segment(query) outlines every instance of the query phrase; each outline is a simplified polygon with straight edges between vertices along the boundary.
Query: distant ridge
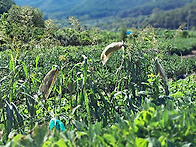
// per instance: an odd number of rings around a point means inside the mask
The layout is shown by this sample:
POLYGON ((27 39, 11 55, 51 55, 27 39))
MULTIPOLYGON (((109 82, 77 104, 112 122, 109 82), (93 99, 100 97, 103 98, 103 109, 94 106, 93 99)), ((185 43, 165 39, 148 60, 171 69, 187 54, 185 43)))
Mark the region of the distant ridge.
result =
MULTIPOLYGON (((154 21, 151 15, 155 15, 156 20, 159 16, 157 14, 161 16, 166 11, 173 13, 172 10, 179 9, 183 9, 178 11, 184 11, 185 5, 196 2, 196 0, 178 0, 176 3, 176 0, 57 0, 26 0, 27 1, 21 0, 14 0, 15 3, 22 6, 24 5, 31 6, 39 8, 43 12, 46 19, 52 19, 60 21, 61 23, 66 20, 69 16, 73 16, 81 22, 85 24, 89 24, 98 26, 106 29, 109 25, 109 28, 114 27, 118 27, 123 24, 127 25, 129 27, 137 27, 139 24, 141 27, 147 25, 150 21, 153 26, 154 22, 157 26, 166 27, 167 29, 167 24, 163 25, 156 24, 159 23, 154 21)), ((179 23, 185 22, 187 20, 182 20, 177 24, 172 26, 178 27, 179 23)), ((172 20, 174 18, 171 16, 172 20)), ((193 11, 192 14, 193 16, 193 11)), ((166 20, 161 20, 164 21, 166 20)))

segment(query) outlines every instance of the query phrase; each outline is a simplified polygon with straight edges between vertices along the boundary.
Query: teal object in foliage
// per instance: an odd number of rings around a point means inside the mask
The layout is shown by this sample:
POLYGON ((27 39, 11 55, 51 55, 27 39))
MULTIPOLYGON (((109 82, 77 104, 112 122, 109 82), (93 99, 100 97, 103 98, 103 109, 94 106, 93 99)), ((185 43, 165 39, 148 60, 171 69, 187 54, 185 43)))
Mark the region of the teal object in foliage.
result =
POLYGON ((131 34, 133 32, 129 31, 126 31, 126 34, 131 34))
POLYGON ((50 127, 50 131, 51 130, 55 127, 55 129, 63 131, 65 131, 66 128, 65 127, 63 123, 59 120, 55 118, 54 118, 52 119, 51 119, 49 127, 50 127))

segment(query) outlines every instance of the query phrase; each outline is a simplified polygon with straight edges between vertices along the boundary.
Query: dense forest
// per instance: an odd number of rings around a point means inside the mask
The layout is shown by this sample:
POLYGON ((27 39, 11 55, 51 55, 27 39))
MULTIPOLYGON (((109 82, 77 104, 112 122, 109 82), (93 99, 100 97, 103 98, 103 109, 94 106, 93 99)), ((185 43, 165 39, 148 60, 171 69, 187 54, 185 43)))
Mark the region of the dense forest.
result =
MULTIPOLYGON (((128 28, 134 27, 138 28, 139 27, 144 27, 150 24, 151 25, 154 27, 158 28, 177 29, 182 25, 183 25, 189 28, 190 29, 195 30, 196 22, 196 3, 190 3, 192 4, 188 4, 180 8, 172 9, 173 10, 164 11, 160 9, 156 8, 152 10, 152 14, 146 15, 140 15, 137 17, 128 17, 121 19, 128 28)), ((119 25, 117 21, 115 25, 119 25)), ((103 25, 104 25, 104 23, 100 24, 103 25)), ((109 23, 108 21, 107 23, 109 23)), ((107 24, 106 25, 107 27, 107 24)))
POLYGON ((178 3, 174 0, 137 0, 139 1, 133 0, 128 1, 126 0, 100 0, 102 1, 96 0, 91 1, 87 0, 61 1, 56 1, 52 0, 46 3, 42 0, 34 1, 27 1, 15 0, 15 3, 21 5, 34 6, 40 9, 44 14, 44 19, 51 19, 56 20, 56 23, 60 26, 65 26, 69 23, 68 16, 73 16, 78 19, 84 25, 91 26, 95 26, 99 27, 103 29, 108 29, 119 28, 122 24, 129 28, 137 28, 144 27, 150 24, 155 27, 161 28, 176 29, 182 24, 187 23, 189 29, 195 29, 196 22, 194 17, 196 16, 195 11, 196 4, 196 0, 178 0, 178 3))
POLYGON ((0 14, 5 13, 3 12, 8 12, 8 11, 11 7, 14 3, 15 4, 12 0, 0 0, 0 14))

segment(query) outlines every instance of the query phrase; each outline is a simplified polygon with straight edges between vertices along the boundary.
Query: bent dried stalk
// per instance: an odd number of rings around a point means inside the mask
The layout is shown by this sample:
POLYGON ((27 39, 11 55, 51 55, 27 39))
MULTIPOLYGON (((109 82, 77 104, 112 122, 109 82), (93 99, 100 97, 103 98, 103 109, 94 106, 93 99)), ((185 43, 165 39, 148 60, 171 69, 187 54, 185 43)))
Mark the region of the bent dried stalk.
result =
POLYGON ((42 92, 44 93, 45 97, 46 100, 48 98, 53 87, 56 81, 59 71, 59 69, 57 68, 54 69, 50 70, 44 78, 43 82, 44 83, 40 85, 39 89, 38 94, 42 92))
POLYGON ((120 50, 118 49, 124 48, 123 43, 124 42, 116 42, 112 43, 107 46, 106 47, 103 51, 101 55, 101 59, 104 66, 105 64, 109 58, 110 54, 115 51, 120 50))
POLYGON ((157 58, 155 60, 157 66, 158 72, 159 75, 162 80, 162 84, 166 95, 169 95, 168 85, 168 81, 167 77, 163 68, 159 62, 157 58))
POLYGON ((163 68, 157 59, 155 59, 156 61, 158 72, 159 75, 161 79, 165 81, 167 84, 167 77, 163 68))

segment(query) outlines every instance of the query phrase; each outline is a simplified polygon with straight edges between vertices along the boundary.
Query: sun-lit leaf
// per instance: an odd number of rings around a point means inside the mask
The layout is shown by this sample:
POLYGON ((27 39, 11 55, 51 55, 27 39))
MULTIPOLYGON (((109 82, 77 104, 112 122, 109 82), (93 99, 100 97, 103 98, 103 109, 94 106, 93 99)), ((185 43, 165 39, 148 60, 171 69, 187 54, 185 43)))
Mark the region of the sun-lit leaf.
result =
POLYGON ((165 110, 162 116, 162 120, 161 121, 163 126, 167 126, 167 123, 169 119, 168 111, 166 110, 165 110))
POLYGON ((9 69, 13 71, 15 71, 14 59, 12 54, 10 54, 11 58, 9 64, 9 69))
POLYGON ((25 63, 23 62, 22 61, 23 68, 26 78, 28 77, 27 68, 25 63))
POLYGON ((117 146, 115 137, 110 134, 104 134, 103 136, 106 141, 108 141, 109 144, 113 146, 117 146))
POLYGON ((38 63, 40 56, 40 54, 36 56, 36 63, 35 61, 36 65, 36 72, 38 68, 38 63))
POLYGON ((21 137, 24 137, 22 136, 24 135, 18 134, 13 138, 14 142, 14 146, 16 146, 18 141, 21 137))
POLYGON ((136 147, 148 147, 149 142, 146 140, 142 138, 136 138, 135 143, 136 143, 136 147))
POLYGON ((64 141, 63 139, 59 139, 54 145, 54 146, 61 147, 67 147, 67 146, 64 141))
POLYGON ((77 132, 77 136, 79 137, 87 135, 89 135, 85 132, 77 132))
POLYGON ((178 98, 178 97, 182 98, 184 94, 182 92, 178 91, 177 92, 170 95, 171 97, 178 98))

